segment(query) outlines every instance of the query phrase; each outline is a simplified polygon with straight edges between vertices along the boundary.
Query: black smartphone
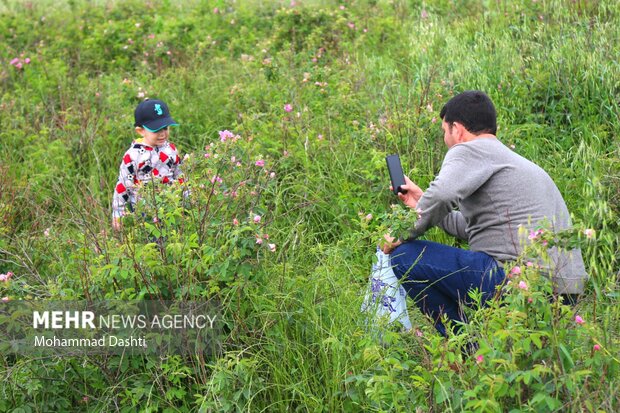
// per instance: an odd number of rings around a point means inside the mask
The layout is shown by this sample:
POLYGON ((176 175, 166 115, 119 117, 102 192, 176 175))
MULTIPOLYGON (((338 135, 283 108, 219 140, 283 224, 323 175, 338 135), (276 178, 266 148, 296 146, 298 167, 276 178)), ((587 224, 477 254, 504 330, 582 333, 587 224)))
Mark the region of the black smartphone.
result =
POLYGON ((391 181, 392 187, 394 194, 402 193, 406 193, 406 190, 401 189, 401 185, 405 185, 405 180, 403 171, 401 163, 398 154, 386 156, 386 161, 391 181))

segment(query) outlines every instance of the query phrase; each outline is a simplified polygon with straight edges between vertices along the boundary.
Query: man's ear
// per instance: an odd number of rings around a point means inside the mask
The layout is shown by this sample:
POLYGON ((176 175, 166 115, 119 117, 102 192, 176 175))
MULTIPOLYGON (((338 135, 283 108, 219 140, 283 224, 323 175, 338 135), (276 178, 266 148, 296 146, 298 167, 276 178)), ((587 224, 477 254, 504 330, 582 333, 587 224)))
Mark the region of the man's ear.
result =
POLYGON ((455 138, 457 142, 463 142, 465 138, 467 130, 461 123, 457 122, 453 122, 452 127, 454 135, 453 135, 455 138))

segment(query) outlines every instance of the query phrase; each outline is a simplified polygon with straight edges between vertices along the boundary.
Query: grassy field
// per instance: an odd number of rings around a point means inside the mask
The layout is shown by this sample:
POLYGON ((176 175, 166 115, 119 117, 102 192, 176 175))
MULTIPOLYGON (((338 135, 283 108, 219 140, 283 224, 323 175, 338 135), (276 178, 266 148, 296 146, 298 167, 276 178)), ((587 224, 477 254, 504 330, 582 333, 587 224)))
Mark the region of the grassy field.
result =
MULTIPOLYGON (((32 2, 4 0, 0 7, 0 273, 14 276, 0 283, 2 300, 215 299, 220 301, 227 332, 222 351, 207 360, 185 356, 147 357, 35 357, 0 354, 0 411, 325 412, 460 412, 620 412, 620 68, 617 51, 620 40, 620 4, 612 0, 286 1, 100 1, 32 2), (443 340, 412 304, 409 309, 415 331, 406 334, 385 326, 379 340, 360 312, 376 244, 391 220, 392 196, 384 156, 399 152, 407 174, 425 189, 439 169, 445 152, 438 112, 451 95, 470 89, 486 90, 498 109, 499 139, 547 170, 559 187, 573 216, 575 231, 564 238, 582 247, 590 277, 585 294, 575 308, 549 302, 550 282, 529 267, 520 275, 530 289, 509 288, 503 301, 469 313, 471 323, 458 335, 443 340), (132 109, 145 97, 165 99, 179 124, 170 137, 181 151, 187 184, 161 189, 150 187, 134 218, 129 216, 120 235, 111 230, 111 199, 122 155, 135 137, 132 109), (474 340, 481 346, 474 355, 461 354, 462 344, 474 340), (223 141, 218 133, 225 129, 239 137, 223 141), (153 236, 166 238, 163 245, 151 242, 153 236), (596 230, 593 238, 584 237, 584 229, 596 230)), ((424 238, 458 246, 457 241, 434 228, 424 238)))

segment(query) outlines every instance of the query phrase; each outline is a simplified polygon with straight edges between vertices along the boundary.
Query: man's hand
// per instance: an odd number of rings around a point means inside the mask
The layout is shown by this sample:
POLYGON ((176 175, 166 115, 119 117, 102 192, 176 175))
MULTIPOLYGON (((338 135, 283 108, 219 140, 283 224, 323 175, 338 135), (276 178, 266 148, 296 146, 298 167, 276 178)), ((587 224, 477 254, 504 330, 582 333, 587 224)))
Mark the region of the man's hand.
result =
POLYGON ((404 176, 405 180, 405 185, 400 186, 402 190, 406 191, 406 193, 399 192, 398 196, 404 204, 411 208, 416 209, 419 200, 423 195, 424 193, 421 188, 414 183, 406 176, 404 176))
POLYGON ((402 244, 401 240, 397 240, 393 237, 388 234, 384 235, 385 242, 381 247, 382 251, 386 254, 390 254, 395 248, 402 244))

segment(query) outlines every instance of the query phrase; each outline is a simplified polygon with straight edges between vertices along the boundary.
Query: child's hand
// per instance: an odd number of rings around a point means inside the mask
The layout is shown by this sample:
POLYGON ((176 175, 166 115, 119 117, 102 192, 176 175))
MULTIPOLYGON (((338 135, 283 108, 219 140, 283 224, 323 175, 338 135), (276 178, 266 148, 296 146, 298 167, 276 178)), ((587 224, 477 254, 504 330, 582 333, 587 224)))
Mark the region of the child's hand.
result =
POLYGON ((112 222, 112 226, 115 231, 120 231, 122 228, 121 218, 119 217, 113 217, 112 222))

